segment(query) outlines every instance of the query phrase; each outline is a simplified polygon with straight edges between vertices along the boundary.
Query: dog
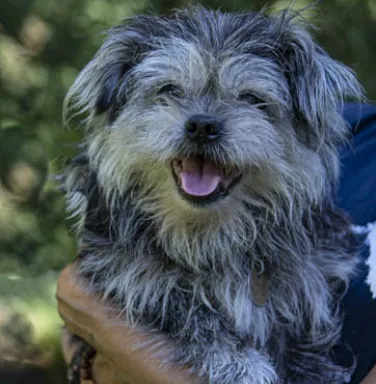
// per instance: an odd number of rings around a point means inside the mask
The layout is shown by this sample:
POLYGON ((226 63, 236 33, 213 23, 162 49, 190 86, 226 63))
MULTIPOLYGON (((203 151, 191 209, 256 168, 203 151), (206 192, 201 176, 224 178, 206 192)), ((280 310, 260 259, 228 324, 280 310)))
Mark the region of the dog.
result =
POLYGON ((357 255, 348 217, 335 206, 334 199, 340 171, 338 148, 348 137, 349 129, 340 112, 344 98, 361 99, 363 90, 352 71, 332 58, 314 41, 297 14, 289 10, 271 16, 265 12, 225 13, 194 5, 163 16, 143 15, 132 17, 110 30, 103 45, 77 78, 67 95, 64 108, 67 120, 81 115, 86 137, 80 147, 82 152, 64 171, 63 182, 70 212, 78 218, 78 268, 92 292, 98 293, 121 311, 125 325, 138 327, 150 334, 152 340, 166 340, 174 349, 162 362, 186 365, 200 378, 214 384, 341 384, 349 381, 355 362, 344 366, 337 361, 335 352, 340 346, 342 318, 341 300, 356 270, 357 255))

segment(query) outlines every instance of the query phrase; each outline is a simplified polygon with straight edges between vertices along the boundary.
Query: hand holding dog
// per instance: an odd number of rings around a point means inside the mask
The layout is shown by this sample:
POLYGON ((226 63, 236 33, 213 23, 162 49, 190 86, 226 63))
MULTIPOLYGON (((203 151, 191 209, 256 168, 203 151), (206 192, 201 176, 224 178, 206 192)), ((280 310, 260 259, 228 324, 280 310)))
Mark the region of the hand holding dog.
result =
MULTIPOLYGON (((167 383, 193 384, 200 382, 185 371, 171 368, 162 370, 158 366, 158 362, 146 356, 146 352, 141 350, 136 351, 131 347, 135 340, 141 340, 147 338, 144 334, 116 324, 116 315, 108 308, 104 309, 95 297, 87 295, 78 282, 74 263, 63 270, 58 281, 57 296, 59 312, 64 321, 66 327, 74 334, 79 336, 85 340, 97 350, 93 367, 93 376, 96 384, 149 384, 167 383), (109 325, 110 320, 113 325, 109 325)), ((70 342, 68 333, 63 332, 62 337, 63 352, 66 362, 70 361, 76 346, 70 342)), ((376 384, 376 379, 376 367, 375 367, 361 384, 376 384)), ((82 381, 81 384, 90 384, 90 381, 82 381)))
MULTIPOLYGON (((140 349, 136 350, 133 346, 141 341, 147 341, 147 337, 139 332, 128 328, 121 324, 121 321, 116 321, 117 317, 113 310, 103 307, 96 297, 88 295, 79 283, 74 263, 63 270, 59 278, 57 290, 58 309, 67 329, 74 334, 82 338, 95 348, 97 352, 93 366, 93 377, 96 384, 145 384, 149 383, 158 384, 178 383, 185 384, 194 384, 199 382, 185 371, 173 368, 160 368, 157 360, 147 355, 147 351, 140 349)), ((63 351, 65 360, 69 363, 75 350, 76 345, 71 342, 69 332, 63 332, 62 337, 63 351)), ((88 384, 92 381, 82 381, 82 384, 88 384)))

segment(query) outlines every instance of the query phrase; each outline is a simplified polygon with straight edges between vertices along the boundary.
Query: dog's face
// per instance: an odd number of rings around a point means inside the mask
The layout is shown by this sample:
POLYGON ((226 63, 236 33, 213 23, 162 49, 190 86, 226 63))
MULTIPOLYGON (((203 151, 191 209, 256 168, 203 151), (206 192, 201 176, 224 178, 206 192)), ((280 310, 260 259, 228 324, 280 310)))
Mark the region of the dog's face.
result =
POLYGON ((259 14, 236 15, 216 13, 199 8, 179 12, 167 18, 147 16, 134 18, 111 32, 107 41, 77 79, 68 97, 73 106, 89 113, 88 124, 88 148, 90 159, 103 187, 109 195, 127 193, 135 189, 143 209, 176 222, 191 220, 195 216, 227 219, 253 208, 266 210, 274 217, 300 212, 309 206, 320 204, 330 191, 337 178, 338 165, 336 147, 344 138, 347 128, 339 113, 338 102, 346 95, 359 97, 361 91, 351 71, 328 57, 302 28, 295 26, 287 13, 274 18, 259 14))

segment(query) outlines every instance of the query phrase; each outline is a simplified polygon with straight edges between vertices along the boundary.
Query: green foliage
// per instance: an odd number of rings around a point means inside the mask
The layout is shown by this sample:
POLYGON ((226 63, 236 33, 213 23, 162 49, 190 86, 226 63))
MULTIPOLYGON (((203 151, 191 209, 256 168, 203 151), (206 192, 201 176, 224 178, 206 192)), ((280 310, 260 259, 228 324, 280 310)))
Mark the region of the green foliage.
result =
MULTIPOLYGON (((132 14, 145 11, 158 13, 187 4, 186 0, 143 1, 119 0, 1 0, 0 6, 0 236, 0 328, 14 343, 14 350, 20 343, 28 346, 23 357, 29 359, 35 352, 36 345, 54 348, 57 339, 58 323, 54 306, 53 287, 58 271, 73 259, 76 251, 74 237, 69 231, 69 223, 66 219, 63 199, 55 184, 47 177, 60 171, 65 159, 73 156, 76 151, 73 144, 80 140, 82 132, 63 129, 61 119, 63 98, 79 71, 91 57, 103 39, 102 31, 132 14), (43 317, 54 319, 47 328, 43 317), (48 298, 43 298, 46 291, 48 298)), ((306 17, 318 27, 317 38, 330 54, 354 68, 372 100, 376 96, 376 72, 373 64, 376 60, 376 51, 373 39, 376 35, 376 2, 372 0, 325 0, 306 12, 306 17)), ((207 0, 206 5, 227 10, 259 9, 266 4, 264 0, 207 0)), ((289 5, 289 0, 272 0, 267 2, 272 9, 278 10, 289 5)), ((309 0, 296 1, 295 10, 310 4, 309 0)), ((3 345, 0 338, 0 356, 3 345)))

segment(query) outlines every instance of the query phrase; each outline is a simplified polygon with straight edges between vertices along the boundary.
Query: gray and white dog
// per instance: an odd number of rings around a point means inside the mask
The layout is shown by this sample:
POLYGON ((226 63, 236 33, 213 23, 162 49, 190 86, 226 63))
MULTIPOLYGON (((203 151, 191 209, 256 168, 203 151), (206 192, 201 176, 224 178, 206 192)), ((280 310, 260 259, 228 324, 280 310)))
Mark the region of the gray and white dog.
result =
POLYGON ((347 138, 348 128, 340 113, 343 97, 360 98, 362 90, 351 70, 330 58, 288 10, 272 17, 262 13, 225 13, 192 6, 165 16, 135 16, 110 31, 107 40, 80 74, 67 95, 66 115, 83 114, 86 133, 81 155, 68 166, 64 178, 70 209, 79 216, 79 270, 92 291, 100 293, 123 313, 124 324, 148 330, 155 340, 165 340, 174 348, 165 361, 190 366, 193 372, 207 382, 218 384, 320 383, 325 384, 345 383, 351 375, 352 365, 345 367, 336 361, 335 351, 340 341, 342 319, 340 301, 355 270, 357 259, 349 224, 344 214, 335 207, 333 200, 339 173, 338 146, 347 138))

